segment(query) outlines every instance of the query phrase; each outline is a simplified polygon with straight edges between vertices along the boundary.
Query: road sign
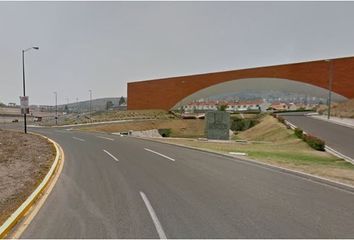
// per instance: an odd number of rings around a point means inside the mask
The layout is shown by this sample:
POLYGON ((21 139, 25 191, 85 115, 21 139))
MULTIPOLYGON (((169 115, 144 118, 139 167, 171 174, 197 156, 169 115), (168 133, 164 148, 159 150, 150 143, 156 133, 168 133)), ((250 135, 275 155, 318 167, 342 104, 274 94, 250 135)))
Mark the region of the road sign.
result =
POLYGON ((20 96, 21 113, 22 114, 29 114, 29 97, 27 96, 20 96))
POLYGON ((29 108, 29 97, 27 96, 20 96, 20 101, 21 109, 28 108, 29 108))

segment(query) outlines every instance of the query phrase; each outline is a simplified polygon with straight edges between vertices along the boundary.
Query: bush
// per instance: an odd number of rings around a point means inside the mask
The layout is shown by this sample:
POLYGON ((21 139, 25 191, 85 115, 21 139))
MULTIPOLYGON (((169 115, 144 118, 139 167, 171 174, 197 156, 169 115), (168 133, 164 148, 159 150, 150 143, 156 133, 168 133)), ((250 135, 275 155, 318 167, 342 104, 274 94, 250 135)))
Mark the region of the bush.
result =
POLYGON ((311 135, 307 135, 303 134, 303 140, 310 146, 314 149, 317 150, 321 151, 325 151, 325 142, 322 140, 316 137, 311 135))
POLYGON ((170 128, 168 129, 158 129, 159 134, 163 137, 170 137, 171 133, 172 132, 170 128))
POLYGON ((243 131, 248 129, 254 126, 259 123, 259 121, 254 119, 233 119, 231 123, 231 125, 230 129, 233 131, 243 131))
POLYGON ((295 135, 299 138, 302 139, 303 137, 303 130, 299 128, 295 128, 294 131, 295 135))
POLYGON ((281 116, 277 116, 278 121, 284 124, 285 123, 285 119, 281 116))

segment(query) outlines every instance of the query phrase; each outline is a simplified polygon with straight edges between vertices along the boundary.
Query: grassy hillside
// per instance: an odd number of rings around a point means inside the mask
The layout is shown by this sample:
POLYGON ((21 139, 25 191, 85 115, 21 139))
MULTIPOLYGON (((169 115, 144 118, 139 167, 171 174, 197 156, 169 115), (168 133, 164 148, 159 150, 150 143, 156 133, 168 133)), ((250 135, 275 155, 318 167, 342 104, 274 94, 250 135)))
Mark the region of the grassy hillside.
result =
POLYGON ((340 102, 337 106, 333 106, 333 107, 331 110, 333 116, 349 118, 354 118, 354 99, 352 99, 345 102, 341 103, 340 102))
POLYGON ((274 118, 272 116, 266 115, 268 116, 263 117, 260 123, 253 127, 245 131, 238 134, 238 138, 244 139, 244 140, 259 141, 285 142, 297 140, 295 136, 294 138, 293 131, 288 129, 274 118))
MULTIPOLYGON (((351 99, 341 103, 336 103, 332 104, 331 112, 331 116, 346 118, 354 118, 354 99, 351 99)), ((316 110, 321 114, 327 114, 327 107, 326 105, 322 105, 316 110)))

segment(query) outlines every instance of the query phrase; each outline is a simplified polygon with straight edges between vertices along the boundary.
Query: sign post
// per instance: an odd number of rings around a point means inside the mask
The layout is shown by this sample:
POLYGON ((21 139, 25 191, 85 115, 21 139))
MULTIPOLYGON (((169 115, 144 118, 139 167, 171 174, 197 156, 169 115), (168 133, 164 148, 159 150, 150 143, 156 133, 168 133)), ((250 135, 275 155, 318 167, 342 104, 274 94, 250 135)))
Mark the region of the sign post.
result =
POLYGON ((22 114, 24 115, 24 123, 25 133, 27 133, 27 127, 26 118, 26 114, 29 114, 29 97, 27 96, 20 96, 21 113, 22 114))

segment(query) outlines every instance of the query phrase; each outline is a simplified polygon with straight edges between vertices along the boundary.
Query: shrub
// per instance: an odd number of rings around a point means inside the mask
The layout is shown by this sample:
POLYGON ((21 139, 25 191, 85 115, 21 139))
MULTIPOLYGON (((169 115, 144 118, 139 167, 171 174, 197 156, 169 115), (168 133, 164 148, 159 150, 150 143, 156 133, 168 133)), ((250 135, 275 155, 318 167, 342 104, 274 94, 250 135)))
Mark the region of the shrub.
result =
POLYGON ((294 131, 295 135, 299 138, 302 139, 303 137, 303 130, 299 128, 295 128, 294 131))
POLYGON ((220 111, 226 111, 227 107, 227 105, 223 104, 218 106, 217 105, 217 109, 220 111))
POLYGON ((285 123, 285 119, 281 116, 277 116, 278 121, 284 124, 285 123))
POLYGON ((325 142, 322 140, 314 136, 310 135, 303 134, 303 140, 310 146, 314 149, 317 150, 321 151, 325 151, 325 142))
POLYGON ((172 132, 170 128, 166 129, 158 129, 159 134, 163 137, 170 137, 171 133, 172 132))
POLYGON ((233 131, 243 131, 248 129, 254 126, 259 123, 259 121, 254 119, 233 119, 231 123, 231 125, 230 129, 233 131))

